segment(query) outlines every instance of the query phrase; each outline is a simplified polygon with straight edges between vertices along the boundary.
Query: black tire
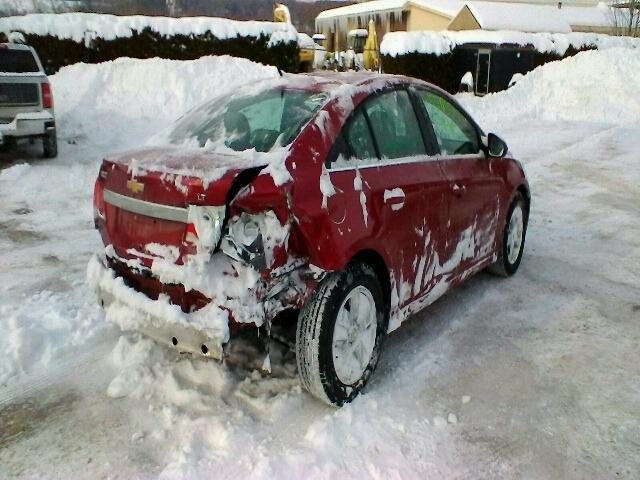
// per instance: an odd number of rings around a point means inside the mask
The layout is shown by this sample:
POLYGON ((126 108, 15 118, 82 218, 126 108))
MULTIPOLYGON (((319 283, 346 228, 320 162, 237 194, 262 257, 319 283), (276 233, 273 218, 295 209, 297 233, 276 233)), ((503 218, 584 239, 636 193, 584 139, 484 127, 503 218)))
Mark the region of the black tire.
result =
POLYGON ((523 255, 527 229, 529 213, 529 205, 519 190, 515 195, 509 208, 503 228, 500 246, 498 252, 497 260, 487 268, 489 272, 499 276, 506 277, 512 276, 518 269, 523 255), (509 225, 513 214, 517 207, 521 208, 523 213, 523 224, 522 239, 517 257, 513 262, 509 262, 508 249, 508 235, 509 225))
POLYGON ((57 142, 57 138, 55 130, 48 133, 43 137, 43 154, 44 158, 53 158, 57 157, 58 151, 57 142))
POLYGON ((331 405, 340 406, 353 400, 367 383, 378 362, 382 341, 387 329, 388 321, 388 314, 381 286, 373 269, 366 264, 357 262, 348 265, 344 270, 330 273, 321 283, 304 307, 299 317, 296 338, 296 353, 299 377, 304 388, 317 398, 331 405), (376 305, 376 318, 377 322, 375 344, 368 365, 359 379, 349 385, 345 384, 338 378, 334 366, 332 347, 335 323, 339 309, 349 293, 358 286, 364 286, 371 294, 376 305))

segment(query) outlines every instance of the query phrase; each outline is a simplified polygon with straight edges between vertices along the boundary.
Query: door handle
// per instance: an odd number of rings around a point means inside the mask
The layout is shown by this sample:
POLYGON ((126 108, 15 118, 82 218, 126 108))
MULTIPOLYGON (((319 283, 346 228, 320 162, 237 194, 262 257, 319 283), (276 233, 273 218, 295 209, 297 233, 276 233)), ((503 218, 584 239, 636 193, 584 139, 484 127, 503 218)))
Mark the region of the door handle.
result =
POLYGON ((400 209, 404 206, 405 199, 405 195, 403 190, 399 188, 396 188, 392 190, 385 190, 384 195, 384 203, 389 205, 394 212, 400 209))
POLYGON ((466 186, 457 183, 453 185, 452 189, 454 193, 460 196, 466 192, 466 186))

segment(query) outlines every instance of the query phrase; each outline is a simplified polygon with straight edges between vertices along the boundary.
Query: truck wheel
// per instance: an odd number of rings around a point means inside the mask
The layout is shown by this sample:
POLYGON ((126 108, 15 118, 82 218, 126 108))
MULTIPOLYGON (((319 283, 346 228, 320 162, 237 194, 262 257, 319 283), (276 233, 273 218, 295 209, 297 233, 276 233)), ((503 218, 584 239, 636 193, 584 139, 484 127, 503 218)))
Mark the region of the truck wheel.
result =
POLYGON ((330 273, 322 282, 303 308, 298 321, 296 340, 296 351, 299 376, 303 387, 316 397, 327 403, 338 406, 353 400, 363 388, 377 365, 382 339, 387 329, 388 317, 381 286, 372 268, 363 263, 352 263, 344 270, 330 273))
POLYGON ((46 134, 43 139, 43 154, 44 158, 55 158, 58 153, 57 142, 57 138, 55 130, 46 134))
POLYGON ((523 253, 528 220, 529 209, 526 201, 521 193, 517 192, 508 210, 505 225, 502 234, 502 240, 501 245, 496 262, 488 267, 488 271, 499 276, 508 277, 514 274, 517 270, 521 261, 523 253))

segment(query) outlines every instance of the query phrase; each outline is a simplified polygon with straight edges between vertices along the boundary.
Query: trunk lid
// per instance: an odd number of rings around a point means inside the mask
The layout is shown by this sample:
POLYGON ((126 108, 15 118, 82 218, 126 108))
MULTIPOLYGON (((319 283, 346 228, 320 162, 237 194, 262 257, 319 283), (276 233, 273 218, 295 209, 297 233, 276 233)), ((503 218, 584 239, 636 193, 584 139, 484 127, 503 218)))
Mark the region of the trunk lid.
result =
POLYGON ((247 168, 264 166, 266 162, 261 162, 233 155, 211 153, 201 150, 187 150, 170 147, 139 150, 125 153, 104 160, 101 167, 97 187, 102 189, 103 227, 101 231, 106 245, 111 244, 117 256, 124 259, 133 260, 149 266, 154 258, 161 257, 180 263, 185 255, 195 253, 195 247, 189 235, 196 235, 193 216, 194 206, 211 207, 208 211, 221 213, 223 219, 228 194, 238 174, 247 168))

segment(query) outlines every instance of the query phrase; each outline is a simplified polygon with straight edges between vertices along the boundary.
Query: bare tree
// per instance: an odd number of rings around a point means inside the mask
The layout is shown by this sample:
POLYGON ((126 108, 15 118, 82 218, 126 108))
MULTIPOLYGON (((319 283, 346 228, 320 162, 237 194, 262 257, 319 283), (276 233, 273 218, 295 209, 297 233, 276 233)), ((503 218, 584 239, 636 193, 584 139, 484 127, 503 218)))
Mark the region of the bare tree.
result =
POLYGON ((640 37, 640 0, 624 0, 623 3, 613 3, 611 6, 611 20, 614 34, 619 35, 635 37, 640 37))

